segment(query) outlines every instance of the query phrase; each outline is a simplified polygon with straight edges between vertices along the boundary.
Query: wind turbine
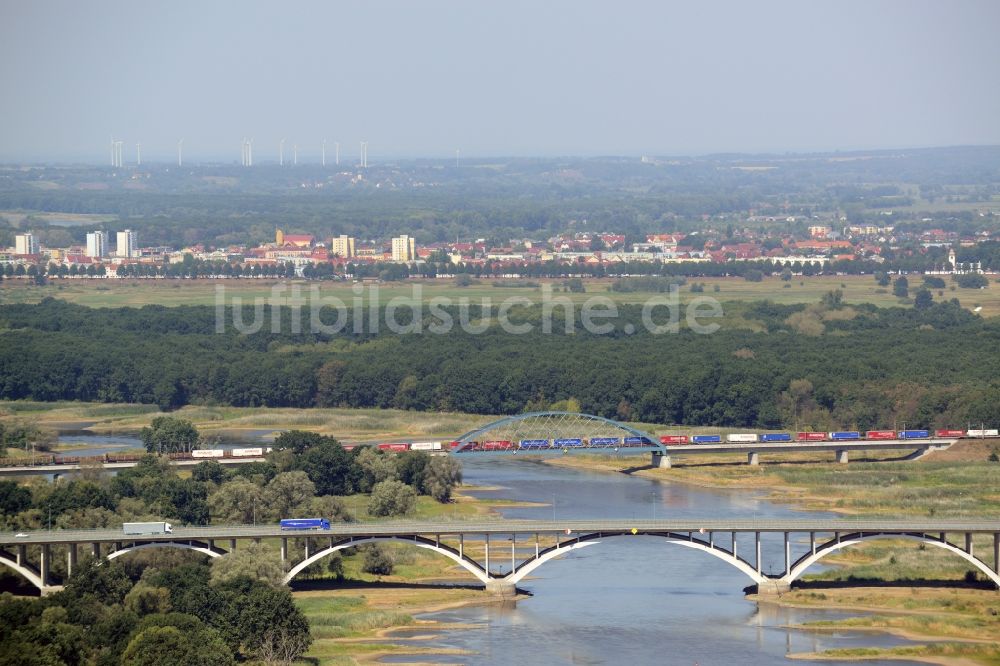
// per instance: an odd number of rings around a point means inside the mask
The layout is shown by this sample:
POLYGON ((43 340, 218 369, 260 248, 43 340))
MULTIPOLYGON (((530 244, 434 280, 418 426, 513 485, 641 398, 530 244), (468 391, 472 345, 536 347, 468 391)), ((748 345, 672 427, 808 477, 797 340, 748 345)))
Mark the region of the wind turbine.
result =
POLYGON ((335 164, 339 166, 340 160, 340 144, 339 142, 335 142, 335 164))
POLYGON ((321 146, 321 163, 324 168, 326 165, 326 140, 323 138, 321 146))
POLYGON ((282 138, 279 143, 279 166, 283 166, 283 153, 285 140, 286 139, 282 138))
POLYGON ((141 166, 141 143, 137 141, 136 145, 137 157, 137 166, 141 166))
POLYGON ((181 167, 182 165, 182 147, 184 139, 182 137, 178 142, 177 146, 178 162, 178 166, 181 167))
POLYGON ((297 144, 293 144, 293 165, 297 166, 297 144))

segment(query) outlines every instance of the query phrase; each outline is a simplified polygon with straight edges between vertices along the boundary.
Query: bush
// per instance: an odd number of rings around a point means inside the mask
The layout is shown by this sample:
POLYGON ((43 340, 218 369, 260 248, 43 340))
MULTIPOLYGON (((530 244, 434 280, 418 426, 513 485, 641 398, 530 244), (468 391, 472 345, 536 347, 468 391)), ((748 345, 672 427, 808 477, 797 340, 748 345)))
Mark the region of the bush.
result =
POLYGON ((749 282, 762 282, 764 277, 763 272, 757 269, 749 269, 744 272, 744 279, 749 282))
POLYGON ((989 283, 985 275, 978 274, 964 274, 953 277, 958 287, 970 289, 978 289, 987 287, 989 283))
POLYGON ((363 572, 379 576, 391 575, 394 567, 394 561, 392 555, 380 544, 375 543, 364 546, 364 557, 362 567, 363 572))

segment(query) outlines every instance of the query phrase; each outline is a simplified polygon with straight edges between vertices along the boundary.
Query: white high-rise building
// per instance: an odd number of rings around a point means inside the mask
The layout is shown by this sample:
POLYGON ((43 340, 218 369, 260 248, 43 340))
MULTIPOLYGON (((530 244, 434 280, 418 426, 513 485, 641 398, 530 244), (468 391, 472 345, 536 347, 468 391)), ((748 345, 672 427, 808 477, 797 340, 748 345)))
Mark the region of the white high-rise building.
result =
POLYGON ((101 230, 87 233, 86 252, 86 256, 93 258, 101 258, 107 256, 107 233, 101 230))
POLYGON ((346 235, 341 235, 338 237, 331 237, 330 253, 334 255, 345 258, 351 258, 355 257, 355 239, 346 235))
POLYGON ((15 236, 15 255, 34 255, 39 254, 39 245, 35 236, 31 233, 19 234, 15 236))
POLYGON ((397 262, 415 261, 416 257, 415 239, 411 238, 407 235, 391 238, 391 245, 392 261, 397 262))
POLYGON ((138 256, 138 251, 137 232, 127 229, 126 230, 117 232, 117 238, 116 253, 118 257, 128 258, 138 256))

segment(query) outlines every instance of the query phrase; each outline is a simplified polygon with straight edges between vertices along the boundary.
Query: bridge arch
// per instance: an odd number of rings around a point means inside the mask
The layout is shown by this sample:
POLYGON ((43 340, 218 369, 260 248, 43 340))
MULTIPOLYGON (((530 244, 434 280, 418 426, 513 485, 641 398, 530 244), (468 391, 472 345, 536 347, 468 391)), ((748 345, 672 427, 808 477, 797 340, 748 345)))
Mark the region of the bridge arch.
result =
POLYGON ((451 547, 434 540, 419 536, 406 537, 396 536, 380 536, 345 540, 317 552, 296 565, 287 573, 284 579, 285 584, 289 584, 296 576, 312 564, 339 551, 367 543, 395 541, 409 544, 436 552, 454 561, 468 571, 478 580, 484 584, 490 583, 491 578, 480 565, 451 547))
POLYGON ((466 444, 486 438, 501 440, 518 441, 524 439, 552 439, 560 437, 584 437, 589 439, 595 437, 640 437, 646 439, 649 443, 646 449, 656 449, 662 452, 666 450, 656 437, 641 430, 620 422, 599 416, 580 413, 560 411, 541 411, 515 415, 503 418, 467 432, 456 440, 461 444, 466 444))
POLYGON ((0 564, 3 564, 22 576, 38 589, 44 593, 46 587, 42 581, 41 575, 32 567, 20 564, 7 553, 0 553, 0 564))
POLYGON ((698 539, 693 539, 685 534, 673 533, 639 532, 635 534, 627 531, 610 533, 604 532, 585 534, 571 541, 555 545, 540 551, 538 555, 525 561, 511 574, 504 580, 516 584, 544 563, 557 558, 575 549, 599 543, 603 539, 619 537, 651 536, 665 539, 669 543, 673 543, 705 552, 727 563, 746 575, 757 584, 765 583, 769 579, 764 574, 758 573, 754 567, 741 557, 734 556, 731 552, 698 539))
POLYGON ((223 556, 226 552, 216 548, 212 548, 204 544, 194 542, 190 543, 186 542, 178 542, 167 541, 163 542, 151 542, 134 544, 107 554, 106 559, 109 561, 130 553, 140 550, 155 548, 172 548, 177 549, 190 550, 204 554, 210 557, 215 558, 223 556))
POLYGON ((957 555, 971 564, 988 577, 996 586, 1000 589, 1000 573, 994 571, 985 563, 961 548, 947 541, 930 535, 919 533, 855 533, 848 535, 843 535, 839 540, 835 538, 817 547, 815 553, 808 553, 791 565, 789 572, 782 580, 789 584, 800 577, 811 566, 829 554, 850 546, 877 539, 890 539, 905 540, 934 545, 957 555))

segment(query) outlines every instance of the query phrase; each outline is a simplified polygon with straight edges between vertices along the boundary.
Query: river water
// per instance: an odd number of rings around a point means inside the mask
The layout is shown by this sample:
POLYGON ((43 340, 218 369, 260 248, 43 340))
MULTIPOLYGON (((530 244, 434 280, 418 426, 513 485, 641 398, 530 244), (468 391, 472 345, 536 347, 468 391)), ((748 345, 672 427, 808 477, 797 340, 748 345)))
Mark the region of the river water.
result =
MULTIPOLYGON (((458 657, 446 655, 393 656, 383 660, 388 663, 425 662, 479 664, 593 664, 764 665, 788 663, 785 654, 857 646, 887 646, 907 643, 887 635, 850 632, 816 634, 785 627, 803 622, 844 617, 845 613, 787 609, 745 601, 742 589, 752 582, 729 565, 705 553, 650 537, 619 537, 568 554, 542 566, 520 585, 534 596, 511 604, 463 608, 421 616, 438 622, 472 624, 472 629, 445 631, 430 643, 421 640, 418 645, 461 649, 473 653, 458 657)), ((583 471, 521 460, 499 458, 464 462, 464 477, 468 484, 503 488, 475 493, 479 496, 541 502, 549 506, 501 509, 505 517, 542 519, 711 517, 829 517, 833 514, 797 512, 746 491, 712 491, 625 475, 583 471)), ((762 559, 765 569, 784 569, 781 537, 765 542, 762 559)), ((753 553, 751 540, 739 544, 743 553, 753 553)), ((796 543, 793 557, 809 546, 796 543)), ((901 664, 897 661, 868 663, 901 664)))

